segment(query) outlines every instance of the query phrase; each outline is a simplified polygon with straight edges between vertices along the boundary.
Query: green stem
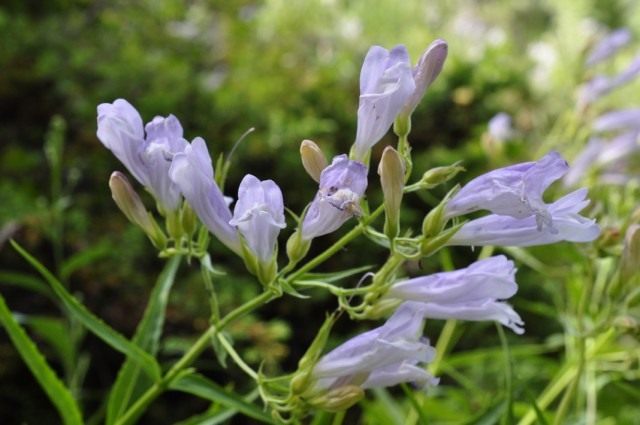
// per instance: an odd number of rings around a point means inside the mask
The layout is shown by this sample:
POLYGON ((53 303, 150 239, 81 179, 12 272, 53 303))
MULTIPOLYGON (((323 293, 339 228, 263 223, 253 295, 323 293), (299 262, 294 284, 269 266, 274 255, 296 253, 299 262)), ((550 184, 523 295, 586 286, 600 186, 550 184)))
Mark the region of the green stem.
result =
POLYGON ((116 423, 116 425, 124 425, 133 423, 138 416, 147 408, 150 403, 158 397, 183 370, 191 365, 210 344, 210 340, 214 336, 232 321, 269 302, 277 296, 267 291, 235 309, 228 314, 216 325, 210 326, 198 339, 191 347, 170 369, 161 380, 157 382, 148 389, 125 413, 116 423))
POLYGON ((332 421, 332 425, 341 425, 343 422, 346 414, 346 410, 344 410, 337 412, 334 416, 332 421))
POLYGON ((241 357, 235 350, 231 344, 222 333, 218 333, 217 337, 221 344, 230 356, 241 369, 249 376, 254 380, 258 381, 258 374, 248 365, 244 361, 241 357))
POLYGON ((319 288, 326 289, 334 295, 339 296, 345 296, 361 294, 367 293, 371 288, 368 286, 353 288, 344 288, 323 282, 317 281, 297 281, 294 285, 302 287, 319 288))
POLYGON ((505 359, 505 390, 507 397, 507 413, 505 417, 503 417, 503 423, 510 424, 514 423, 513 403, 512 366, 513 368, 509 344, 502 326, 499 322, 495 322, 503 350, 505 359))
MULTIPOLYGON (((580 365, 575 363, 568 363, 558 372, 552 381, 536 400, 536 405, 542 410, 546 409, 562 392, 567 385, 571 384, 573 380, 579 373, 580 365)), ((585 354, 585 361, 592 359, 598 352, 610 339, 615 334, 613 330, 601 334, 598 338, 585 354)), ((518 425, 530 425, 536 420, 536 411, 531 407, 518 423, 518 425)))
POLYGON ((370 215, 364 218, 361 222, 329 248, 305 264, 286 278, 286 282, 290 284, 305 273, 313 269, 334 255, 346 245, 354 239, 364 232, 365 228, 384 211, 384 205, 380 205, 377 209, 373 211, 370 215))
POLYGON ((436 353, 434 360, 431 364, 430 369, 431 373, 435 376, 440 372, 442 362, 444 357, 447 353, 453 340, 453 336, 455 332, 457 324, 457 320, 453 319, 450 319, 446 321, 444 326, 441 332, 435 347, 436 353))

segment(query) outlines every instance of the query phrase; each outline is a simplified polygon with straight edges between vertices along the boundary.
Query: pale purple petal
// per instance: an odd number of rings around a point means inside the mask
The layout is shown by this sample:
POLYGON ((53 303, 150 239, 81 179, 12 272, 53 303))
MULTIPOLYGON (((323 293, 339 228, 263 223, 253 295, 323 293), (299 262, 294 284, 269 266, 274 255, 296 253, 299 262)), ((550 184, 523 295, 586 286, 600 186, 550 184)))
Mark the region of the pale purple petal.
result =
POLYGON ((373 46, 368 53, 362 66, 360 85, 361 91, 358 112, 358 118, 356 138, 354 145, 355 159, 363 160, 368 150, 372 147, 384 136, 409 97, 415 91, 415 85, 411 70, 408 54, 404 46, 397 46, 389 52, 378 46, 373 46))
POLYGON ((483 321, 492 320, 497 321, 513 330, 517 334, 525 333, 522 327, 524 323, 518 314, 514 311, 512 307, 506 303, 493 300, 487 300, 481 303, 453 304, 427 303, 424 305, 425 317, 429 318, 446 320, 451 319, 474 321, 483 321))
POLYGON ((545 190, 556 180, 563 176, 569 168, 567 163, 558 152, 552 151, 538 161, 518 164, 492 171, 474 179, 463 187, 448 203, 446 207, 446 216, 450 218, 479 210, 488 210, 496 214, 510 216, 516 218, 534 217, 539 227, 552 225, 548 211, 542 197, 545 190))
POLYGON ((617 88, 634 80, 640 73, 640 55, 637 55, 625 70, 618 74, 611 77, 599 75, 595 77, 591 80, 584 84, 579 93, 579 103, 582 108, 592 103, 617 88))
POLYGON ((591 138, 584 148, 572 162, 570 169, 563 179, 563 184, 568 187, 574 186, 586 176, 598 157, 604 146, 604 140, 597 138, 591 138))
POLYGON ((443 304, 456 304, 472 302, 489 299, 507 299, 514 295, 518 288, 514 278, 516 270, 513 263, 503 256, 496 256, 477 261, 466 268, 448 272, 443 272, 397 282, 392 286, 386 296, 392 298, 422 302, 431 302, 443 304))
POLYGON ((621 48, 628 44, 631 40, 631 33, 629 29, 625 28, 621 28, 611 32, 594 46, 587 57, 586 64, 588 66, 592 66, 603 61, 616 53, 621 48))
POLYGON ((488 123, 488 134, 495 140, 502 142, 509 140, 513 137, 514 131, 512 127, 512 123, 511 116, 504 112, 500 112, 490 119, 488 123))
POLYGON ((403 383, 410 383, 418 388, 423 388, 427 386, 434 386, 438 384, 439 380, 427 372, 425 368, 405 361, 405 362, 388 366, 374 370, 361 386, 363 389, 387 387, 394 386, 403 383))
POLYGON ((305 215, 302 225, 302 237, 307 240, 319 236, 333 232, 359 211, 359 202, 367 187, 367 168, 361 162, 349 160, 346 155, 340 155, 335 157, 330 165, 322 171, 320 178, 320 189, 305 215))
POLYGON ((202 222, 219 240, 236 253, 241 252, 239 239, 235 228, 228 223, 232 217, 228 206, 221 191, 213 179, 214 171, 206 144, 202 138, 196 138, 183 152, 175 155, 168 174, 172 180, 180 189, 185 198, 202 222))
POLYGON ((136 109, 124 99, 117 99, 113 104, 105 103, 99 105, 97 109, 98 113, 97 121, 98 125, 97 136, 104 146, 111 150, 133 176, 144 186, 148 186, 147 170, 142 158, 142 154, 146 147, 142 120, 136 109))
POLYGON ((280 230, 285 227, 284 208, 282 194, 278 186, 271 180, 261 181, 252 175, 246 175, 239 186, 238 195, 238 200, 235 207, 233 217, 229 222, 232 226, 236 226, 252 251, 262 263, 270 262, 274 254, 278 235, 280 230))
POLYGON ((548 209, 553 221, 553 227, 539 227, 534 217, 529 217, 522 219, 493 214, 468 222, 448 241, 448 245, 481 246, 485 245, 508 246, 531 246, 555 243, 560 241, 581 242, 589 242, 597 238, 600 232, 600 228, 595 221, 579 215, 578 212, 587 206, 589 201, 585 199, 586 190, 581 189, 567 195, 550 205, 548 209))
POLYGON ((401 115, 410 115, 415 109, 420 102, 429 86, 430 86, 440 73, 448 53, 448 46, 445 40, 438 39, 433 41, 423 54, 412 72, 415 84, 415 89, 407 101, 402 110, 401 115))
POLYGON ((406 372, 410 366, 431 361, 435 355, 435 350, 421 337, 423 324, 424 313, 416 303, 403 303, 384 325, 349 340, 321 358, 313 369, 313 375, 316 380, 316 390, 328 390, 347 385, 362 385, 366 388, 397 384, 403 382, 428 382, 424 374, 413 375, 406 372), (395 379, 388 375, 394 371, 398 372, 395 379))
POLYGON ((618 110, 603 114, 594 121, 593 126, 594 131, 598 132, 602 132, 622 130, 640 130, 640 108, 632 108, 630 109, 618 110))
POLYGON ((180 206, 182 199, 180 189, 169 177, 169 169, 174 155, 183 151, 188 146, 188 142, 182 137, 183 133, 180 122, 171 114, 168 118, 156 117, 145 127, 147 135, 147 146, 143 154, 143 158, 147 168, 148 185, 153 194, 168 211, 174 211, 180 206))
POLYGON ((168 172, 172 159, 175 154, 183 151, 188 143, 183 139, 182 128, 177 118, 172 115, 166 118, 156 117, 146 125, 146 139, 140 115, 133 106, 123 99, 118 99, 111 104, 105 103, 98 106, 98 137, 106 147, 110 149, 138 181, 147 188, 156 199, 163 213, 171 212, 177 210, 181 204, 182 198, 179 189, 169 178, 168 172))

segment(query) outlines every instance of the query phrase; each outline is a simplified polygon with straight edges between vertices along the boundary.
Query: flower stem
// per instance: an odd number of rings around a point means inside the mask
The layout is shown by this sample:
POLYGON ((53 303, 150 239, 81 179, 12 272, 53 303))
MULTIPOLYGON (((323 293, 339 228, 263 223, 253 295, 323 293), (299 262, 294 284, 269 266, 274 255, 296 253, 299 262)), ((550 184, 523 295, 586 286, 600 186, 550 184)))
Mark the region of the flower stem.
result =
POLYGON ((286 278, 286 282, 290 284, 294 282, 299 277, 321 264, 335 254, 347 244, 364 232, 365 228, 381 214, 384 210, 384 205, 380 205, 379 207, 366 217, 356 226, 329 248, 305 264, 286 278))
POLYGON ((273 293, 266 291, 255 298, 238 307, 225 316, 217 325, 211 325, 198 339, 191 347, 170 369, 160 380, 152 385, 124 414, 116 423, 116 425, 124 425, 133 423, 144 411, 171 383, 183 370, 191 365, 210 344, 212 338, 227 325, 234 320, 267 303, 278 296, 273 293))

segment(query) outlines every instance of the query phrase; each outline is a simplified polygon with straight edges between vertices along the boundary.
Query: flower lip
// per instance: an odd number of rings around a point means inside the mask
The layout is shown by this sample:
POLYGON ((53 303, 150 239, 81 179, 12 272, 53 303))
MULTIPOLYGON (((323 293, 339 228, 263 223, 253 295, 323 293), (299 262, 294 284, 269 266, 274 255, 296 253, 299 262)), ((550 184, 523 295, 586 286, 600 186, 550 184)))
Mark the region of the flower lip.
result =
POLYGON ((399 45, 389 51, 379 46, 374 46, 370 48, 363 63, 360 75, 360 93, 356 136, 353 148, 354 158, 360 161, 364 160, 368 151, 383 137, 390 127, 415 89, 416 85, 412 73, 407 50, 404 46, 399 45))
POLYGON ((350 160, 343 154, 335 157, 330 165, 323 170, 320 176, 319 189, 314 200, 309 207, 302 223, 302 237, 308 240, 335 231, 346 221, 351 217, 360 215, 359 202, 367 187, 367 169, 365 165, 357 161, 350 160))
POLYGON ((275 253, 275 248, 279 231, 286 226, 284 215, 284 205, 281 189, 271 180, 261 181, 253 175, 249 174, 243 178, 238 190, 238 200, 235 205, 233 217, 229 220, 229 224, 236 227, 252 251, 263 264, 270 262, 275 253))
POLYGON ((509 216, 521 219, 534 216, 538 229, 546 227, 555 232, 553 222, 547 206, 543 200, 543 193, 552 183, 562 177, 569 169, 568 164, 559 153, 552 151, 536 162, 527 162, 493 170, 470 181, 449 201, 446 207, 446 217, 450 218, 483 209, 488 210, 495 214, 509 216))

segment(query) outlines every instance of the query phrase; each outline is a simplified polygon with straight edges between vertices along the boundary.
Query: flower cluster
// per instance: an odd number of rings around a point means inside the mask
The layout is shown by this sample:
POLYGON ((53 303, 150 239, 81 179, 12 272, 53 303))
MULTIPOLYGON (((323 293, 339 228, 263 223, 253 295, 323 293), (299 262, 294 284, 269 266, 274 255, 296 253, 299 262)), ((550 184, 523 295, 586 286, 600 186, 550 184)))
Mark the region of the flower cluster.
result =
MULTIPOLYGON (((329 410, 343 409, 361 398, 365 389, 411 382, 420 387, 438 383, 423 367, 435 357, 435 351, 422 336, 425 319, 497 320, 519 334, 524 332, 522 319, 506 301, 517 293, 515 264, 502 255, 481 259, 465 268, 424 276, 397 278, 403 260, 428 255, 447 245, 531 246, 562 241, 583 242, 594 240, 600 231, 596 222, 579 214, 588 204, 586 189, 577 190, 547 204, 543 194, 557 180, 566 175, 570 167, 560 154, 552 151, 539 160, 496 169, 474 179, 457 191, 453 191, 425 217, 422 234, 415 238, 400 237, 400 210, 404 193, 445 183, 462 169, 457 165, 430 170, 415 185, 405 186, 408 178, 409 149, 399 145, 398 149, 386 147, 377 168, 384 197, 385 233, 367 230, 392 252, 388 263, 375 273, 370 288, 359 288, 364 306, 358 311, 340 294, 340 305, 354 318, 392 313, 384 325, 353 338, 320 358, 322 347, 315 349, 314 360, 301 366, 292 393, 309 405, 329 410), (462 216, 480 211, 490 212, 485 216, 460 223, 462 216)), ((144 127, 139 113, 124 99, 98 106, 98 137, 156 199, 161 214, 167 217, 167 238, 121 173, 114 174, 111 184, 116 202, 130 220, 139 225, 157 245, 192 253, 195 231, 194 213, 205 228, 234 253, 242 257, 248 269, 270 290, 290 291, 296 280, 283 278, 305 255, 313 239, 336 231, 353 216, 369 215, 365 199, 371 148, 382 139, 395 121, 395 132, 405 144, 412 112, 442 69, 447 53, 447 43, 438 39, 431 44, 413 69, 405 46, 397 46, 390 50, 374 45, 366 55, 361 71, 357 131, 350 155, 340 153, 328 163, 319 146, 307 139, 299 147, 304 168, 319 185, 315 196, 302 213, 286 248, 290 263, 278 274, 278 235, 286 225, 282 192, 276 183, 247 173, 240 183, 235 202, 224 195, 224 174, 216 176, 206 142, 198 136, 191 143, 184 139, 182 127, 174 116, 155 118, 144 127)), ((603 131, 635 124, 637 111, 601 119, 597 125, 603 131)))
MULTIPOLYGON (((592 171, 599 171, 601 177, 600 181, 605 183, 621 185, 626 184, 629 179, 630 158, 640 151, 640 108, 628 108, 606 112, 595 118, 592 125, 592 134, 583 150, 574 159, 572 168, 564 179, 564 184, 569 187, 577 185, 583 177, 588 175, 592 171)), ((607 93, 623 84, 635 79, 640 73, 640 57, 636 57, 626 70, 614 77, 596 77, 583 88, 580 94, 583 103, 593 104, 607 93)), ((630 42, 632 33, 627 29, 623 28, 614 31, 594 47, 586 62, 587 67, 604 61, 617 54, 620 49, 630 42)))

